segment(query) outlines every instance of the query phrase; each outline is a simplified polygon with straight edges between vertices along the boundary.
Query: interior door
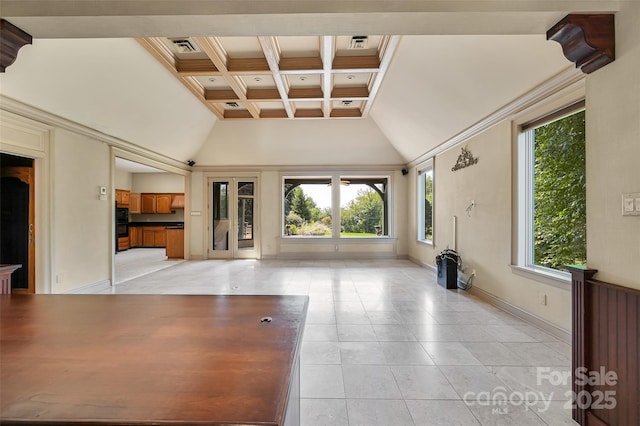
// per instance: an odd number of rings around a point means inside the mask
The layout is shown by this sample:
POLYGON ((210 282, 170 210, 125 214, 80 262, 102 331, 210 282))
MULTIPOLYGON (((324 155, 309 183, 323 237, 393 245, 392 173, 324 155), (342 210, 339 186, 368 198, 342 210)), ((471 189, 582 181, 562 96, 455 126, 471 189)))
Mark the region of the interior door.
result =
POLYGON ((257 210, 256 178, 230 177, 226 178, 213 178, 209 179, 210 215, 208 258, 259 258, 257 241, 258 231, 256 227, 257 210))
POLYGON ((13 293, 35 293, 35 234, 34 223, 35 217, 34 194, 34 169, 30 167, 3 167, 1 169, 0 230, 0 263, 7 264, 19 264, 23 266, 14 272, 11 277, 13 293))

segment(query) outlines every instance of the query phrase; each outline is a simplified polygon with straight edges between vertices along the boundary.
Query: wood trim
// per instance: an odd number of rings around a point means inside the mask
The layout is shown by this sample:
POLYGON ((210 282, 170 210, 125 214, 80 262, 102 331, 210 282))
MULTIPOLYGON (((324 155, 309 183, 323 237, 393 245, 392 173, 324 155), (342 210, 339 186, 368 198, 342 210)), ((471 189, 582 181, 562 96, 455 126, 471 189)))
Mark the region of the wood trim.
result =
POLYGON ((338 70, 352 70, 355 72, 361 72, 362 69, 373 70, 378 70, 380 66, 380 58, 376 55, 372 55, 368 56, 335 56, 333 60, 333 69, 338 70))
POLYGON ((637 391, 640 386, 640 341, 638 324, 640 320, 640 291, 600 281, 593 278, 597 270, 572 267, 567 267, 572 274, 573 292, 572 300, 573 332, 572 378, 574 395, 590 395, 587 405, 584 398, 574 407, 572 415, 574 420, 582 425, 617 425, 640 424, 640 396, 637 391), (577 368, 583 368, 587 372, 615 372, 617 376, 615 383, 581 383, 577 368), (601 401, 603 406, 594 406, 598 393, 613 396, 615 404, 608 404, 607 400, 601 401))
POLYGON ((376 97, 386 73, 390 65, 393 56, 399 44, 401 37, 399 36, 385 36, 381 42, 379 72, 376 73, 369 87, 369 96, 371 100, 363 106, 362 117, 366 117, 370 111, 373 102, 372 101, 376 97))
POLYGON ((334 118, 357 118, 361 117, 361 110, 358 108, 334 108, 331 113, 331 117, 334 118))
POLYGON ((324 116, 323 111, 322 109, 297 109, 295 112, 295 117, 298 118, 315 118, 322 117, 324 116))
MULTIPOLYGON (((295 71, 299 72, 299 70, 323 70, 323 61, 321 57, 281 57, 279 65, 279 69, 282 71, 295 71)), ((328 36, 326 36, 332 38, 334 37, 328 36)))
POLYGON ((591 73, 615 60, 615 23, 613 14, 569 14, 547 31, 547 39, 556 41, 561 45, 565 57, 585 73, 591 73))
POLYGON ((288 95, 289 99, 295 100, 306 99, 312 99, 316 100, 324 98, 323 97, 322 89, 318 87, 308 87, 310 88, 304 87, 306 88, 290 88, 288 95))
POLYGON ((0 19, 0 73, 4 73, 7 67, 13 64, 17 58, 18 52, 25 44, 32 44, 32 36, 4 19, 0 19))
POLYGON ((235 73, 250 73, 252 74, 264 72, 270 72, 269 64, 265 58, 228 58, 227 65, 227 71, 235 73))
POLYGON ((281 100, 280 95, 278 89, 272 89, 247 89, 247 98, 251 100, 267 100, 276 101, 280 102, 281 100))
POLYGON ((194 75, 203 76, 218 75, 219 71, 210 59, 202 59, 182 60, 177 58, 175 59, 176 65, 176 70, 179 75, 194 75))
POLYGON ((278 50, 276 39, 273 37, 263 37, 258 38, 261 46, 263 50, 279 94, 284 106, 288 118, 294 118, 294 113, 293 108, 288 98, 288 87, 284 79, 279 71, 279 63, 281 59, 279 48, 278 50))
POLYGON ((349 99, 353 100, 358 98, 365 99, 369 98, 369 90, 365 85, 360 87, 335 87, 331 94, 331 99, 349 99))

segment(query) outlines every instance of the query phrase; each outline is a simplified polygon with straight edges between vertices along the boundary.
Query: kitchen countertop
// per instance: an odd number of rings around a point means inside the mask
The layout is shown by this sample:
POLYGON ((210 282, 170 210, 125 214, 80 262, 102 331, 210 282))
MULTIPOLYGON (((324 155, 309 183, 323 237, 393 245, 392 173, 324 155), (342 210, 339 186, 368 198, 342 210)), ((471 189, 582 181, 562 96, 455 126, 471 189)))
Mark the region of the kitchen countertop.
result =
POLYGON ((184 227, 184 222, 177 222, 174 221, 170 222, 129 222, 129 226, 139 227, 144 226, 155 226, 176 227, 184 227))

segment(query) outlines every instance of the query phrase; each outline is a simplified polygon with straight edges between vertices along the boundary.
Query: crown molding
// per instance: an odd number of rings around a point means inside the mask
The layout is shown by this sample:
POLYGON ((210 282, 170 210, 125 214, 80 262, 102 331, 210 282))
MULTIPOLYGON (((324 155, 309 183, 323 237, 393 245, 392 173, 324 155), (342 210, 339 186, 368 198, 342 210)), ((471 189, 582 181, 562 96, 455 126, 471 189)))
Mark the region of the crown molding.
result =
POLYGON ((9 112, 13 113, 56 128, 61 128, 99 141, 121 150, 153 161, 155 166, 164 165, 168 168, 184 170, 191 170, 187 165, 177 160, 127 141, 101 132, 81 124, 56 115, 24 103, 4 95, 0 94, 0 109, 9 112))

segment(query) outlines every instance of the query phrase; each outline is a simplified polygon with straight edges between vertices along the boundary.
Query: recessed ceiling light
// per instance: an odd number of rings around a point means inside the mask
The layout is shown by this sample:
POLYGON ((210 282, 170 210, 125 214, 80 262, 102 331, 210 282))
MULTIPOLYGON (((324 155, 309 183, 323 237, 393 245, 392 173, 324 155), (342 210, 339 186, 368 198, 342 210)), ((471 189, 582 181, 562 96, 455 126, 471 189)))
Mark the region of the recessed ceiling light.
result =
POLYGON ((301 81, 305 81, 307 78, 307 76, 300 76, 299 79, 301 81))
POLYGON ((212 83, 216 81, 216 79, 212 77, 210 79, 209 77, 209 82, 213 82, 212 83))
POLYGON ((254 81, 259 82, 263 79, 260 77, 256 77, 255 76, 254 81))
POLYGON ((355 75, 348 75, 347 78, 348 80, 352 80, 356 78, 355 75))

